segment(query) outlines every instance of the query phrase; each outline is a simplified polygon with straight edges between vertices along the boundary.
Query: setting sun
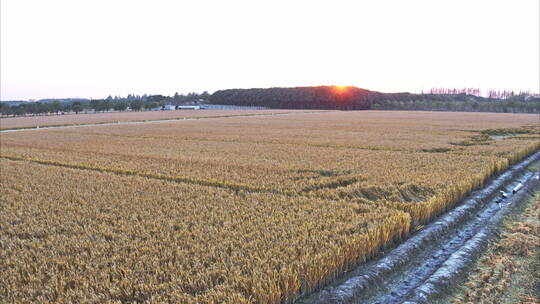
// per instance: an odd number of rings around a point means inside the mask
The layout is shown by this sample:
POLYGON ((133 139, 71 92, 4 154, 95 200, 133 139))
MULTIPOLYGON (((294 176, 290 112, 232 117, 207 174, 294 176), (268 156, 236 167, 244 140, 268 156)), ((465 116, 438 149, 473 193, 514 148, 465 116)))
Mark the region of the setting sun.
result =
POLYGON ((338 93, 343 93, 348 90, 346 89, 349 87, 345 86, 334 86, 335 91, 338 93))

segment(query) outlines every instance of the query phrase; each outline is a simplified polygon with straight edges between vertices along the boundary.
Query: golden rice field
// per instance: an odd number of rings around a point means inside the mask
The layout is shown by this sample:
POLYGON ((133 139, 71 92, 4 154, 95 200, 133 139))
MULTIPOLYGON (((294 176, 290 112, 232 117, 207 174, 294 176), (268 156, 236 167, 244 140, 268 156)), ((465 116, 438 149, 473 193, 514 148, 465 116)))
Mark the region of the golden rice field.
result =
POLYGON ((274 113, 279 114, 295 112, 303 112, 298 110, 178 110, 174 111, 146 111, 124 112, 114 112, 91 114, 80 113, 76 114, 41 116, 9 117, 0 118, 0 129, 15 129, 54 126, 59 126, 83 124, 95 124, 136 121, 155 120, 181 119, 186 118, 201 118, 225 116, 260 115, 270 114, 274 113))
POLYGON ((0 298, 8 302, 67 302, 230 303, 290 303, 354 265, 368 259, 385 247, 406 237, 415 225, 423 224, 453 205, 472 189, 481 185, 491 175, 502 170, 540 147, 538 115, 512 114, 359 111, 307 113, 273 116, 225 117, 146 124, 47 129, 0 134, 0 274, 0 298))

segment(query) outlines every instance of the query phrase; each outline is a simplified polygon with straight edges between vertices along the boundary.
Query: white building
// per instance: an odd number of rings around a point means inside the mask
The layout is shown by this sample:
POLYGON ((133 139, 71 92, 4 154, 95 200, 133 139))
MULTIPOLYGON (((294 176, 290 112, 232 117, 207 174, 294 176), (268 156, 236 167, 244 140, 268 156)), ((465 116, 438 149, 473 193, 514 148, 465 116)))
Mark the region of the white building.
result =
POLYGON ((186 105, 182 106, 177 106, 177 109, 184 110, 197 110, 201 109, 201 106, 197 105, 186 105))
POLYGON ((176 106, 174 105, 164 105, 162 108, 162 110, 176 110, 176 106))

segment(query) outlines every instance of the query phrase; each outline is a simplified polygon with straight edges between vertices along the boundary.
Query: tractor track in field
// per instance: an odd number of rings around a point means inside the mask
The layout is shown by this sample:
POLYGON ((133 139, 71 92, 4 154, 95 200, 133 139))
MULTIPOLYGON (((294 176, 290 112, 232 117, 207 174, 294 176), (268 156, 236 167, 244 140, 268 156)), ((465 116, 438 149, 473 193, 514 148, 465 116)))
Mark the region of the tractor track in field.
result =
POLYGON ((384 304, 415 304, 432 302, 433 298, 442 293, 467 271, 468 267, 480 254, 489 240, 497 231, 498 225, 504 216, 510 212, 513 207, 521 202, 532 192, 537 191, 540 184, 540 173, 527 170, 530 164, 540 161, 540 151, 537 151, 486 184, 484 188, 474 191, 454 208, 414 234, 407 240, 378 259, 354 269, 329 286, 296 302, 301 304, 312 303, 344 304, 349 303, 384 304), (512 190, 519 184, 523 185, 515 194, 512 190), (507 197, 503 199, 501 191, 505 191, 507 197))

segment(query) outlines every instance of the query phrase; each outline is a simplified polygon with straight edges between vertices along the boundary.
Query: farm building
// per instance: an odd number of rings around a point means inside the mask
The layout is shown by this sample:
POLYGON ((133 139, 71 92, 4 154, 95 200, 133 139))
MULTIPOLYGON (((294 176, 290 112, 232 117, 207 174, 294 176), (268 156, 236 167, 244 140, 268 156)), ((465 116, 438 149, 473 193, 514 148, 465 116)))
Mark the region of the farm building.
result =
POLYGON ((168 104, 170 105, 164 105, 162 108, 162 110, 176 110, 176 107, 178 106, 172 105, 168 104))
POLYGON ((186 105, 182 106, 177 106, 176 108, 180 110, 197 110, 201 109, 201 106, 197 105, 186 105))

